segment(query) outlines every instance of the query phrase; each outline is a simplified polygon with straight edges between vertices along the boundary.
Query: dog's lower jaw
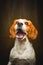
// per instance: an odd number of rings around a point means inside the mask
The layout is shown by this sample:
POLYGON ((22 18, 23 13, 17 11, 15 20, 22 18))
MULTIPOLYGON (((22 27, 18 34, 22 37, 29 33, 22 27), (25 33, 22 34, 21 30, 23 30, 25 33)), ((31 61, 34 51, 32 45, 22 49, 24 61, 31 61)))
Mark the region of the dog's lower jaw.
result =
POLYGON ((31 64, 28 65, 34 65, 36 59, 35 58, 35 52, 32 45, 29 41, 27 37, 26 38, 25 40, 21 40, 16 38, 14 47, 12 49, 10 55, 10 60, 11 60, 8 64, 8 65, 12 65, 12 58, 14 62, 14 59, 19 58, 17 59, 23 60, 21 59, 27 60, 29 60, 27 61, 31 64))

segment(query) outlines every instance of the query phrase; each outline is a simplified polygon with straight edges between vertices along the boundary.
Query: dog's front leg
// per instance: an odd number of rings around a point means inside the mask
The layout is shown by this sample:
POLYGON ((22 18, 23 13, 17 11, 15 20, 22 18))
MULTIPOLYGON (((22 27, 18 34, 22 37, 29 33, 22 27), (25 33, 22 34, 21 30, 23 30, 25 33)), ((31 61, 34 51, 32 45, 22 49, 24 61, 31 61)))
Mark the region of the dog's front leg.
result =
POLYGON ((11 65, 13 64, 9 61, 7 65, 11 65))
POLYGON ((9 56, 9 61, 7 65, 12 65, 12 64, 14 60, 14 58, 10 57, 9 56))

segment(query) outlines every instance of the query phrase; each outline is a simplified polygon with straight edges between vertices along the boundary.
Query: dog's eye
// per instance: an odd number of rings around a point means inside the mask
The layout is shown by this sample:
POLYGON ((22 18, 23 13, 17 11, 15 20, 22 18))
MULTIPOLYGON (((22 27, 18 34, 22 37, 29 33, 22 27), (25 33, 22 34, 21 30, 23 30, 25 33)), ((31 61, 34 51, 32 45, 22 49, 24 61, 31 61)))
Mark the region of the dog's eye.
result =
POLYGON ((26 25, 28 25, 28 22, 25 22, 26 25))
POLYGON ((16 24, 18 24, 18 21, 16 21, 16 24))

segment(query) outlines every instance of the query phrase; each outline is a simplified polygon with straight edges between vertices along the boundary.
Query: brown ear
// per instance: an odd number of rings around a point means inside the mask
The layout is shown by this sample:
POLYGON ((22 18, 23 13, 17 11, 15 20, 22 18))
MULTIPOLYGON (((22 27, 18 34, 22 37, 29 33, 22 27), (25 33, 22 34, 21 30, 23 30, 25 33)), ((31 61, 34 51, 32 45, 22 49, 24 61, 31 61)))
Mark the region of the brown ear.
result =
POLYGON ((10 28, 10 38, 15 38, 16 33, 15 28, 16 20, 14 20, 14 22, 10 28))
POLYGON ((29 38, 33 40, 36 39, 37 35, 38 35, 38 31, 37 30, 31 21, 29 21, 29 24, 27 28, 27 34, 29 38))

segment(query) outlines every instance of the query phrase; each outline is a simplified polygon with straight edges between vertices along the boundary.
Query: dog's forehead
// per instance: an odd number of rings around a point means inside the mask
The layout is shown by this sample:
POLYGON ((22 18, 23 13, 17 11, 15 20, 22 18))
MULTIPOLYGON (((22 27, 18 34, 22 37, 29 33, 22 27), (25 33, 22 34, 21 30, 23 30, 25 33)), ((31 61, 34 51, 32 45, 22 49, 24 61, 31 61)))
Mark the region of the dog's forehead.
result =
POLYGON ((22 23, 28 20, 25 19, 18 19, 15 21, 22 22, 22 23))

